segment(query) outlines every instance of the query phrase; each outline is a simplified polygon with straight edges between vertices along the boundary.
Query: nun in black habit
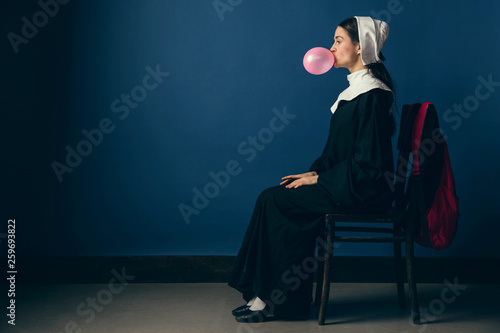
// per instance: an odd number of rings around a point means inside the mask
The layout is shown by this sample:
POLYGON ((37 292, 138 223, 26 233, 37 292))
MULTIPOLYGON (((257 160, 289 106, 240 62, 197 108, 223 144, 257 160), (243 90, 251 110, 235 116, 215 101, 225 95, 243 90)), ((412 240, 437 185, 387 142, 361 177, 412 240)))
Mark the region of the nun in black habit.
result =
POLYGON ((314 258, 315 240, 324 226, 324 214, 338 212, 378 212, 386 210, 391 206, 393 199, 391 190, 385 176, 387 172, 394 173, 391 137, 394 131, 394 119, 391 111, 394 100, 392 81, 381 60, 385 60, 380 51, 388 36, 389 28, 386 23, 369 17, 354 17, 341 22, 335 31, 334 42, 331 51, 335 58, 335 67, 345 67, 351 72, 348 76, 349 87, 341 93, 331 109, 332 114, 329 135, 322 154, 311 166, 309 172, 283 177, 280 185, 264 190, 258 198, 240 250, 237 257, 229 285, 242 293, 246 304, 233 310, 233 314, 238 322, 257 322, 278 319, 305 319, 308 315, 312 299, 312 287, 314 270, 318 264, 314 258))

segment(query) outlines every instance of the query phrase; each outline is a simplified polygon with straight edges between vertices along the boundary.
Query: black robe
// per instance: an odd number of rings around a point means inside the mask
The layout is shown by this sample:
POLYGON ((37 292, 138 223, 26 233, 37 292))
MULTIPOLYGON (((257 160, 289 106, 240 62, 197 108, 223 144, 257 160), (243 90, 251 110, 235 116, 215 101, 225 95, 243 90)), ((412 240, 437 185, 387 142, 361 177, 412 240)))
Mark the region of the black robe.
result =
POLYGON ((393 197, 387 175, 394 172, 391 138, 394 126, 390 110, 393 103, 393 93, 380 89, 373 89, 356 97, 351 101, 341 101, 331 119, 329 136, 322 155, 312 164, 310 170, 318 173, 318 183, 288 190, 285 186, 277 186, 264 190, 258 198, 240 250, 237 257, 229 285, 242 293, 245 300, 249 300, 256 295, 267 303, 277 317, 296 319, 305 318, 308 314, 312 297, 312 285, 314 273, 318 263, 314 256, 316 238, 324 227, 324 217, 325 213, 346 212, 378 212, 387 210, 392 205, 393 197))

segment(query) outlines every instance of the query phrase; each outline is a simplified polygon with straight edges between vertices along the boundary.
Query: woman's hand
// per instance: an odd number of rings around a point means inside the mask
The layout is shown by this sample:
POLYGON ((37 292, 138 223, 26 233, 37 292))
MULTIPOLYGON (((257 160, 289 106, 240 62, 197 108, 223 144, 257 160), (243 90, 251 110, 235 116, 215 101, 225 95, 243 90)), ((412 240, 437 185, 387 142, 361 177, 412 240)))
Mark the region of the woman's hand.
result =
POLYGON ((317 183, 318 176, 316 172, 312 171, 313 172, 303 173, 304 174, 291 175, 283 177, 281 182, 280 185, 289 184, 285 187, 287 188, 297 188, 304 185, 312 185, 317 183))

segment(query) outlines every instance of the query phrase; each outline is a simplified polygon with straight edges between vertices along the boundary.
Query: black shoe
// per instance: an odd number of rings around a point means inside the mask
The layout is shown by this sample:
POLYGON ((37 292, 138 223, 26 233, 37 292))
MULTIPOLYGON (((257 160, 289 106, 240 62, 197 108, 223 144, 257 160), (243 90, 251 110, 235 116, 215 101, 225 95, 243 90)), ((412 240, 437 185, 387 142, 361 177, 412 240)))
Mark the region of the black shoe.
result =
POLYGON ((232 315, 234 316, 238 316, 243 314, 250 310, 248 309, 251 307, 246 304, 232 310, 232 315))
POLYGON ((277 319, 269 310, 267 306, 264 310, 256 311, 249 310, 249 311, 240 315, 235 317, 235 318, 237 322, 248 323, 256 323, 272 321, 276 319, 277 319))

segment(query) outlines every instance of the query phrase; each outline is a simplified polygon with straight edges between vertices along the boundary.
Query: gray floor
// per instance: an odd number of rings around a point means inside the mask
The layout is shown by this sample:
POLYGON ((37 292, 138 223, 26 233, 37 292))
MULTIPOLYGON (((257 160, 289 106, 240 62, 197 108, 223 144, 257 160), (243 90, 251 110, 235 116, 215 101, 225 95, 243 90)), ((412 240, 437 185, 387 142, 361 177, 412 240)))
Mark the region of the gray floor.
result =
POLYGON ((1 332, 86 333, 116 332, 123 333, 134 332, 147 333, 160 332, 247 333, 270 332, 470 332, 500 332, 500 285, 470 285, 451 288, 445 284, 418 284, 420 306, 428 311, 422 315, 429 323, 419 326, 410 325, 409 310, 398 310, 394 284, 352 284, 338 283, 332 284, 331 299, 329 304, 326 327, 317 326, 317 309, 313 307, 308 321, 279 321, 260 324, 240 324, 235 321, 229 311, 243 303, 238 293, 224 284, 132 284, 122 285, 114 284, 62 285, 20 285, 16 287, 16 326, 6 325, 6 315, 2 314, 1 332))

